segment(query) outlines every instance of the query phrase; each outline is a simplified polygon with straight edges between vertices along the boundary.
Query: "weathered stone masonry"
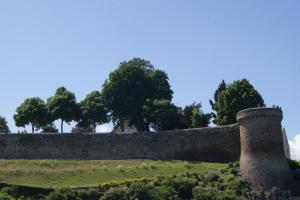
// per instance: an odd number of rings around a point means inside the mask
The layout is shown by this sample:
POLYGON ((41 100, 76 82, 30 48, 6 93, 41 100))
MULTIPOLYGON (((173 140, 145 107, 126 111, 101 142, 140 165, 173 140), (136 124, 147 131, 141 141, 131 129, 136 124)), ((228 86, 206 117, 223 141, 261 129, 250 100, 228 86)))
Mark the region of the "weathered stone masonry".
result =
POLYGON ((275 108, 254 108, 241 111, 237 114, 237 120, 240 128, 241 148, 240 167, 242 176, 249 180, 253 185, 253 189, 258 190, 270 190, 275 186, 281 189, 286 190, 292 189, 294 191, 299 191, 299 188, 290 169, 289 169, 283 146, 283 139, 281 123, 283 117, 282 110, 275 108))
POLYGON ((0 134, 0 159, 158 159, 167 160, 172 159, 195 160, 217 162, 225 162, 238 160, 240 155, 240 143, 239 130, 237 125, 220 127, 171 131, 167 131, 156 133, 107 134, 0 134))

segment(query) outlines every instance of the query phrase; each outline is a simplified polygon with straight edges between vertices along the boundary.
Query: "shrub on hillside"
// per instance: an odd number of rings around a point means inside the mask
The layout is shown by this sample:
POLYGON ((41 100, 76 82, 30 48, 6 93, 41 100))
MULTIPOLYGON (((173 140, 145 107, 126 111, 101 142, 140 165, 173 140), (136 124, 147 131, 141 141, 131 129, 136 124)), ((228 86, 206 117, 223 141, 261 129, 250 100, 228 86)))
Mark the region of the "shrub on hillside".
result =
POLYGON ((204 188, 199 186, 194 188, 193 189, 192 193, 193 195, 193 199, 196 200, 217 200, 218 194, 217 196, 218 192, 215 188, 204 188))
POLYGON ((100 199, 101 200, 128 200, 127 195, 127 193, 125 189, 119 188, 112 188, 110 189, 106 192, 104 194, 100 199))
POLYGON ((5 187, 1 189, 0 194, 0 200, 15 200, 15 198, 11 195, 12 191, 12 188, 10 187, 5 187))
POLYGON ((184 177, 178 177, 170 180, 169 184, 170 184, 169 186, 173 188, 177 193, 178 197, 179 197, 184 200, 187 199, 191 199, 192 197, 192 191, 193 187, 197 186, 198 183, 197 182, 195 179, 184 177))
POLYGON ((176 191, 172 188, 167 186, 155 186, 157 187, 153 187, 151 191, 151 196, 152 200, 173 200, 180 199, 177 196, 177 195, 176 191))
POLYGON ((86 190, 82 189, 82 190, 77 191, 77 196, 82 200, 99 200, 100 196, 101 198, 102 193, 97 190, 93 189, 86 190))
POLYGON ((4 193, 0 192, 0 199, 3 200, 14 200, 16 199, 6 193, 4 193))
POLYGON ((76 192, 71 190, 72 189, 62 189, 60 190, 55 190, 55 191, 50 193, 45 199, 46 200, 81 200, 76 194, 76 192))
POLYGON ((236 195, 242 195, 247 193, 250 189, 250 185, 244 178, 240 177, 236 177, 231 183, 231 186, 227 187, 235 191, 236 193, 236 195))
POLYGON ((23 186, 8 186, 5 184, 3 184, 0 192, 8 195, 18 200, 31 200, 40 199, 44 199, 44 196, 49 194, 49 193, 53 191, 52 189, 40 188, 31 187, 23 186))
POLYGON ((205 177, 208 182, 217 181, 220 177, 216 172, 212 171, 208 172, 205 176, 205 177))
POLYGON ((16 193, 16 189, 15 188, 17 187, 10 187, 6 186, 8 187, 3 187, 0 192, 1 193, 7 194, 12 196, 16 196, 17 194, 16 193))
POLYGON ((131 185, 128 190, 129 199, 132 200, 137 200, 135 199, 142 200, 151 200, 152 198, 151 199, 150 189, 149 185, 147 185, 143 183, 135 183, 131 185))

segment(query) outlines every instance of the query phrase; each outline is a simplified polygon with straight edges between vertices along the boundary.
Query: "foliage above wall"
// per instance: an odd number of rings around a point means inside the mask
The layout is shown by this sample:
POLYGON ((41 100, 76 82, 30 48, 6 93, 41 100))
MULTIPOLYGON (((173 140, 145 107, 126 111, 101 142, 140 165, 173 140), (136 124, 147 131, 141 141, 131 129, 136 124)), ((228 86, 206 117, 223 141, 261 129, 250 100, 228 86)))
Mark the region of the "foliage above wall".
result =
POLYGON ((156 131, 167 130, 207 127, 210 123, 211 118, 214 118, 213 122, 218 125, 228 125, 236 122, 235 116, 238 111, 248 108, 264 106, 264 101, 262 97, 255 89, 248 80, 244 79, 235 81, 231 84, 226 84, 224 80, 220 84, 214 94, 214 99, 209 101, 212 107, 213 113, 203 113, 201 103, 194 103, 183 108, 176 105, 172 102, 173 96, 173 91, 169 82, 169 78, 166 72, 155 67, 149 61, 139 58, 134 58, 128 61, 121 62, 117 69, 109 74, 108 78, 103 85, 102 91, 94 91, 87 95, 85 99, 77 104, 75 94, 64 87, 58 87, 53 97, 48 98, 47 103, 38 98, 30 98, 25 100, 18 108, 14 117, 16 125, 23 128, 27 125, 32 125, 32 132, 41 129, 45 132, 56 132, 56 128, 53 123, 56 120, 61 119, 61 132, 63 132, 63 127, 64 123, 77 122, 77 126, 73 130, 92 130, 94 133, 96 126, 112 121, 114 129, 123 130, 125 124, 141 132, 148 131, 152 128, 156 131))

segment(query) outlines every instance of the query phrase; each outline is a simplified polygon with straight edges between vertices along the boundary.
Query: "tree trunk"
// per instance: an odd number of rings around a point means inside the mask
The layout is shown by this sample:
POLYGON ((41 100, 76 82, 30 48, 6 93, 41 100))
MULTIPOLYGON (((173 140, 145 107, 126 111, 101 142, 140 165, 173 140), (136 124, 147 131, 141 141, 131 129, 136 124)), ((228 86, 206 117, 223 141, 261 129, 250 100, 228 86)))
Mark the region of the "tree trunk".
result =
POLYGON ((149 129, 150 124, 149 123, 145 123, 145 130, 146 132, 150 132, 150 127, 149 129))
POLYGON ((95 123, 93 126, 93 133, 96 133, 96 127, 97 127, 95 123))
POLYGON ((61 133, 63 133, 63 120, 61 120, 61 133))
POLYGON ((32 128, 32 133, 34 133, 34 126, 35 125, 31 124, 32 128))

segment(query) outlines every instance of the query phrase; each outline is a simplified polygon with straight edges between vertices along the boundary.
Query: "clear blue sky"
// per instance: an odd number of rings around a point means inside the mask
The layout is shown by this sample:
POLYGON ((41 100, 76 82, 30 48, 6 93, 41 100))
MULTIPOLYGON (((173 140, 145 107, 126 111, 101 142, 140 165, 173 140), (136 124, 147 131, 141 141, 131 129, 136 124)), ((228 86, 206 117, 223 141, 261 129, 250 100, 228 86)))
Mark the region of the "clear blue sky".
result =
POLYGON ((62 85, 75 92, 79 101, 92 90, 99 90, 110 72, 116 68, 119 62, 136 57, 148 59, 156 66, 165 70, 169 75, 171 84, 174 91, 174 102, 181 106, 192 103, 193 101, 202 102, 204 111, 211 112, 208 102, 222 78, 231 83, 235 79, 247 78, 263 96, 268 106, 275 104, 282 106, 284 113, 284 123, 290 139, 300 132, 300 19, 300 1, 249 0, 245 1, 208 1, 158 0, 147 1, 134 0, 80 1, 76 0, 20 1, 10 0, 0 2, 0 87, 1 93, 0 114, 6 117, 13 132, 17 131, 12 118, 16 108, 25 98, 37 96, 46 99, 52 95, 57 87, 62 85))

